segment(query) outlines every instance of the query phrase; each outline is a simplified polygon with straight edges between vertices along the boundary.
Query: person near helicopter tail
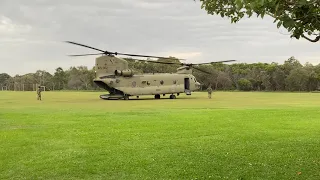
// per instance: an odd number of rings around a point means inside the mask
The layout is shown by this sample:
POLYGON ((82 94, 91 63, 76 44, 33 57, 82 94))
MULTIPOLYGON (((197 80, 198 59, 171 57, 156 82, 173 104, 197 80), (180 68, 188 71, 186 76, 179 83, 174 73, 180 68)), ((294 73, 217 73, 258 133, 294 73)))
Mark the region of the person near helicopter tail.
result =
POLYGON ((208 94, 208 98, 211 99, 211 95, 213 90, 212 89, 210 84, 207 89, 208 94))
POLYGON ((41 102, 41 93, 42 91, 41 86, 38 86, 37 93, 37 100, 40 100, 41 102))

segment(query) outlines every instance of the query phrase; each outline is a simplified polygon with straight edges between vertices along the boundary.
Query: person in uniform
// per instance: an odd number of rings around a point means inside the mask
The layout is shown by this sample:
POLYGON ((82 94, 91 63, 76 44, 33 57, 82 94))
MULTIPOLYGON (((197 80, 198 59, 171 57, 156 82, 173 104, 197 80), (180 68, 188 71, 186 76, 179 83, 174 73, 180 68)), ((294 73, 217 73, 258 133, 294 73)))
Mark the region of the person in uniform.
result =
POLYGON ((40 100, 41 102, 41 95, 42 89, 41 91, 41 86, 38 86, 37 93, 37 100, 40 100))
POLYGON ((211 85, 207 88, 208 96, 208 98, 211 99, 212 90, 211 85))

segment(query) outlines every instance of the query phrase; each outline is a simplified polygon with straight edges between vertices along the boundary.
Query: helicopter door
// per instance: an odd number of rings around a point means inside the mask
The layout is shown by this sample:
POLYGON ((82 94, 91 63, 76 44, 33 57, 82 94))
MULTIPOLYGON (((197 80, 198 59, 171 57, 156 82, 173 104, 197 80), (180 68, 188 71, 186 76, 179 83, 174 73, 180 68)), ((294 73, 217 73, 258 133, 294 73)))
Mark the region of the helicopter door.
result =
POLYGON ((184 81, 184 86, 185 90, 190 90, 190 79, 189 78, 185 78, 184 81))

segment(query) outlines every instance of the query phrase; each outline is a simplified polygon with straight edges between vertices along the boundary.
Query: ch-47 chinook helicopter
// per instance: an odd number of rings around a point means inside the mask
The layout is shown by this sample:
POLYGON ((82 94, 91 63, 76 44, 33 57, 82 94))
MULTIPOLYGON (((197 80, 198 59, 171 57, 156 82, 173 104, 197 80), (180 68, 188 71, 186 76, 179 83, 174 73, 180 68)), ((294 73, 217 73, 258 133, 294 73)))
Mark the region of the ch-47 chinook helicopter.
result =
POLYGON ((100 98, 105 100, 116 99, 121 99, 128 100, 130 96, 135 96, 138 98, 142 95, 154 95, 154 99, 160 99, 161 95, 165 96, 166 94, 170 94, 170 99, 174 99, 176 98, 175 94, 185 93, 187 95, 191 95, 191 92, 200 89, 201 85, 192 74, 192 68, 208 74, 212 74, 194 66, 194 65, 218 63, 235 61, 236 60, 231 60, 194 64, 189 64, 174 62, 168 62, 144 60, 136 60, 163 64, 177 64, 182 66, 178 68, 176 73, 157 73, 135 74, 133 70, 128 68, 128 61, 122 58, 117 57, 114 55, 122 55, 140 57, 168 59, 172 59, 172 57, 163 57, 143 55, 129 54, 116 52, 104 51, 93 47, 69 41, 65 42, 77 45, 96 50, 102 53, 92 54, 70 55, 73 56, 101 55, 95 59, 95 70, 96 76, 93 81, 101 88, 106 90, 111 94, 100 95, 100 98))

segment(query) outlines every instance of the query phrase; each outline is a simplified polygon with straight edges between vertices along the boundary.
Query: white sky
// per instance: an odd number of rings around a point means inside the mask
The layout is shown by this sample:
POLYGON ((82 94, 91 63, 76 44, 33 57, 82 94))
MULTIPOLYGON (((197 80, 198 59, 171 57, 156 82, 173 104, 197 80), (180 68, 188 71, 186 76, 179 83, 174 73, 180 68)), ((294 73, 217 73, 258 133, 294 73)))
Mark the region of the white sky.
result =
POLYGON ((94 0, 87 1, 80 0, 0 0, 0 73, 7 73, 11 75, 35 72, 39 69, 53 73, 56 67, 61 67, 66 69, 72 66, 84 65, 93 68, 95 56, 81 57, 69 57, 68 54, 87 53, 98 53, 96 51, 62 42, 68 40, 85 44, 104 50, 160 56, 175 56, 179 58, 185 58, 192 63, 236 59, 240 62, 252 63, 257 62, 275 62, 282 63, 291 56, 295 57, 302 63, 309 62, 313 64, 320 64, 320 44, 301 39, 291 39, 287 31, 283 29, 278 29, 271 18, 265 17, 265 19, 258 18, 244 19, 236 24, 231 24, 229 19, 216 16, 208 15, 205 10, 200 8, 200 3, 192 0, 94 0))

